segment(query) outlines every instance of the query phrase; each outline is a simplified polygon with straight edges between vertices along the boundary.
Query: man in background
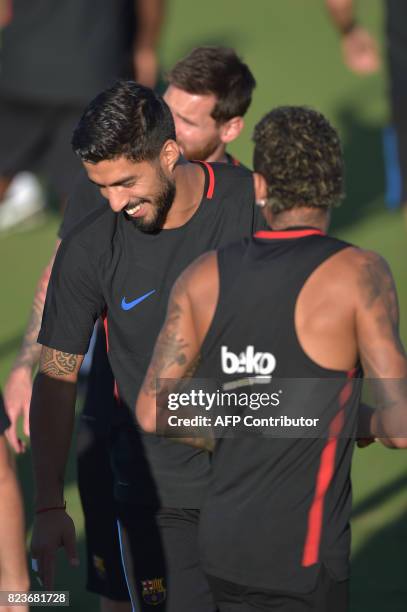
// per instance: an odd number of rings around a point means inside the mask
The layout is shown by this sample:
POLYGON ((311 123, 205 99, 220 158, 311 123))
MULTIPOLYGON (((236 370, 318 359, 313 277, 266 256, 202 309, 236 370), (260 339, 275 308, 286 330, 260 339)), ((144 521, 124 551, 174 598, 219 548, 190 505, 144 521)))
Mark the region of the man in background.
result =
POLYGON ((80 167, 70 148, 71 133, 86 103, 91 98, 118 78, 134 78, 148 86, 154 86, 157 75, 156 47, 163 15, 164 0, 100 0, 97 4, 86 0, 37 0, 0 0, 2 4, 2 25, 0 55, 0 231, 4 231, 36 215, 44 204, 38 192, 34 198, 31 188, 19 189, 16 184, 10 189, 13 179, 18 172, 30 170, 44 174, 49 192, 62 210, 80 167))
POLYGON ((253 76, 249 68, 237 55, 233 49, 221 47, 200 46, 178 62, 167 75, 168 85, 164 98, 172 111, 176 128, 177 138, 182 154, 188 159, 215 162, 238 163, 226 150, 227 145, 236 139, 244 128, 244 117, 249 107, 255 83, 253 76))
MULTIPOLYGON (((385 34, 387 63, 389 74, 389 93, 391 120, 391 126, 385 130, 384 137, 387 184, 387 203, 390 208, 402 207, 407 227, 407 41, 406 25, 407 21, 407 2, 403 0, 385 0, 384 5, 386 20, 385 34)), ((376 72, 380 66, 380 56, 377 44, 373 37, 359 22, 356 16, 357 3, 352 0, 324 0, 333 23, 340 35, 344 62, 355 74, 366 75, 376 72)))

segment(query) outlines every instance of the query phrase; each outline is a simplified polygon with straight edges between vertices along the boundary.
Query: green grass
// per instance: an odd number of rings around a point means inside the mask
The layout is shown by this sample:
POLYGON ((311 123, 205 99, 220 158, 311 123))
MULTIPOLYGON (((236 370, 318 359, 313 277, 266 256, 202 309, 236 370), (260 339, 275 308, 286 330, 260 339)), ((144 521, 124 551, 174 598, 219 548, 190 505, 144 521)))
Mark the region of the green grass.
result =
MULTIPOLYGON (((324 112, 339 129, 343 140, 347 166, 347 200, 334 216, 333 229, 336 235, 381 253, 390 261, 400 296, 402 337, 407 341, 407 254, 406 235, 400 213, 387 213, 384 203, 384 182, 381 146, 381 130, 387 119, 388 110, 385 95, 385 73, 363 80, 347 72, 341 62, 337 36, 330 27, 321 2, 306 0, 208 0, 204 3, 172 0, 168 4, 167 21, 161 45, 162 66, 164 70, 192 47, 201 44, 228 44, 235 47, 253 69, 258 83, 252 106, 247 116, 245 132, 230 150, 245 163, 251 163, 251 131, 260 116, 277 104, 309 104, 324 112)), ((355 453, 353 472, 354 508, 352 562, 352 612, 397 612, 405 609, 407 590, 405 578, 407 529, 406 454, 375 446, 355 453)), ((0 340, 0 385, 4 382, 20 341, 37 279, 52 250, 57 226, 56 217, 50 217, 44 225, 34 230, 0 238, 0 267, 2 282, 2 298, 0 340)), ((73 452, 67 476, 67 501, 77 525, 82 559, 82 570, 70 570, 61 559, 58 586, 70 589, 73 610, 97 610, 97 599, 84 591, 83 523, 75 484, 73 452)), ((382 41, 383 23, 381 0, 359 0, 360 17, 382 41)), ((28 527, 32 520, 30 467, 28 455, 17 460, 26 502, 28 527)))

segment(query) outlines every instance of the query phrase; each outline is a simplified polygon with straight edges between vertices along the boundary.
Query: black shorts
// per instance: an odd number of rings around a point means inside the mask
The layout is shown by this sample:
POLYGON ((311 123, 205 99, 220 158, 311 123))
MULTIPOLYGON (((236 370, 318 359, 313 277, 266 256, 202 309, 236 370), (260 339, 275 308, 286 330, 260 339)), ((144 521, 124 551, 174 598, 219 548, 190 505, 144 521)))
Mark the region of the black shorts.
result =
POLYGON ((138 612, 151 612, 152 606, 159 612, 215 612, 215 607, 208 583, 199 563, 197 537, 199 510, 164 508, 154 512, 150 507, 121 505, 119 512, 120 518, 119 522, 125 570, 133 607, 138 612))
POLYGON ((117 509, 113 494, 113 476, 110 465, 109 438, 95 433, 93 422, 87 419, 86 415, 82 415, 78 432, 77 457, 78 486, 84 514, 87 558, 87 574, 86 587, 89 591, 116 601, 130 601, 122 564, 121 554, 117 521, 117 509))
POLYGON ((54 195, 60 199, 66 198, 69 194, 81 165, 71 148, 72 132, 82 113, 82 107, 63 105, 44 104, 0 97, 0 176, 12 177, 19 171, 29 170, 43 173, 54 195))
POLYGON ((116 601, 131 601, 136 612, 151 612, 151 605, 159 612, 214 612, 215 608, 207 580, 199 564, 197 537, 199 510, 158 509, 115 502, 113 494, 113 478, 109 457, 109 438, 95 433, 92 417, 85 414, 81 419, 78 435, 78 485, 84 514, 87 554, 87 590, 116 601))
POLYGON ((347 612, 349 603, 349 586, 348 581, 336 582, 322 565, 316 586, 312 592, 305 594, 297 594, 272 590, 268 591, 240 585, 217 578, 213 576, 208 576, 208 580, 212 590, 219 612, 347 612))

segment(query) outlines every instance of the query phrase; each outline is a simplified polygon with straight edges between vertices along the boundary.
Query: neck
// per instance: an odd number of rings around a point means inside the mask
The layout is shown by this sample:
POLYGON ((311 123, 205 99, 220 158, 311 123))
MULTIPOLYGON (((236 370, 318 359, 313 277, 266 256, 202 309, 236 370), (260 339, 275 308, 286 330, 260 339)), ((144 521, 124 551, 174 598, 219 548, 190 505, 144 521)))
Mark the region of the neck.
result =
POLYGON ((317 210, 314 208, 309 208, 303 207, 286 211, 276 214, 271 212, 266 206, 264 214, 268 225, 274 230, 284 230, 293 227, 311 227, 322 231, 326 234, 329 224, 329 213, 324 210, 317 210))
POLYGON ((171 229, 179 227, 188 222, 198 208, 202 200, 205 182, 205 175, 204 171, 200 165, 191 163, 181 158, 176 167, 174 173, 176 188, 176 193, 173 204, 170 209, 163 227, 165 229, 171 229))
POLYGON ((213 153, 207 157, 204 161, 209 162, 220 162, 225 163, 227 162, 226 151, 226 146, 224 143, 220 143, 213 153))

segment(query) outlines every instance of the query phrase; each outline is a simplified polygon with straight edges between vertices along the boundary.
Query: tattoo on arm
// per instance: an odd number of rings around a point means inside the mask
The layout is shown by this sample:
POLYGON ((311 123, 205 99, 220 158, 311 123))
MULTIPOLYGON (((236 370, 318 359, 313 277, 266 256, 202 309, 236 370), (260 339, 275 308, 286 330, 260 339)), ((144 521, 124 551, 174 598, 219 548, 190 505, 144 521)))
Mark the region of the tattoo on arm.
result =
POLYGON ((42 278, 35 295, 29 320, 23 339, 22 345, 18 356, 13 367, 13 369, 20 367, 28 367, 33 368, 38 361, 41 351, 41 345, 37 344, 37 339, 41 325, 43 311, 47 287, 48 285, 48 278, 46 279, 42 278))
POLYGON ((44 347, 41 354, 40 367, 41 372, 52 377, 63 377, 75 373, 79 367, 79 356, 72 354, 55 350, 47 347, 44 347))
MULTIPOLYGON (((397 351, 400 356, 405 357, 405 353, 400 338, 398 329, 399 323, 399 311, 396 291, 390 269, 384 260, 377 255, 369 254, 362 266, 359 276, 359 285, 361 292, 364 308, 368 311, 375 309, 375 318, 377 326, 380 330, 382 339, 392 342, 397 351)), ((363 355, 363 359, 368 377, 374 377, 379 375, 369 354, 369 346, 363 355)))
POLYGON ((182 314, 182 309, 179 303, 174 298, 170 303, 170 308, 165 325, 160 334, 157 343, 149 369, 149 373, 144 386, 144 390, 147 395, 154 395, 161 390, 162 384, 159 379, 163 377, 163 373, 174 364, 184 365, 187 360, 184 350, 189 346, 185 340, 179 333, 178 325, 182 314))
MULTIPOLYGON (((40 330, 45 301, 50 277, 53 264, 55 257, 55 253, 48 265, 43 272, 39 282, 35 293, 28 324, 25 331, 21 347, 13 366, 13 370, 22 367, 27 367, 32 369, 38 362, 41 354, 41 346, 37 342, 38 335, 40 330)), ((59 240, 55 252, 59 245, 59 240)))

